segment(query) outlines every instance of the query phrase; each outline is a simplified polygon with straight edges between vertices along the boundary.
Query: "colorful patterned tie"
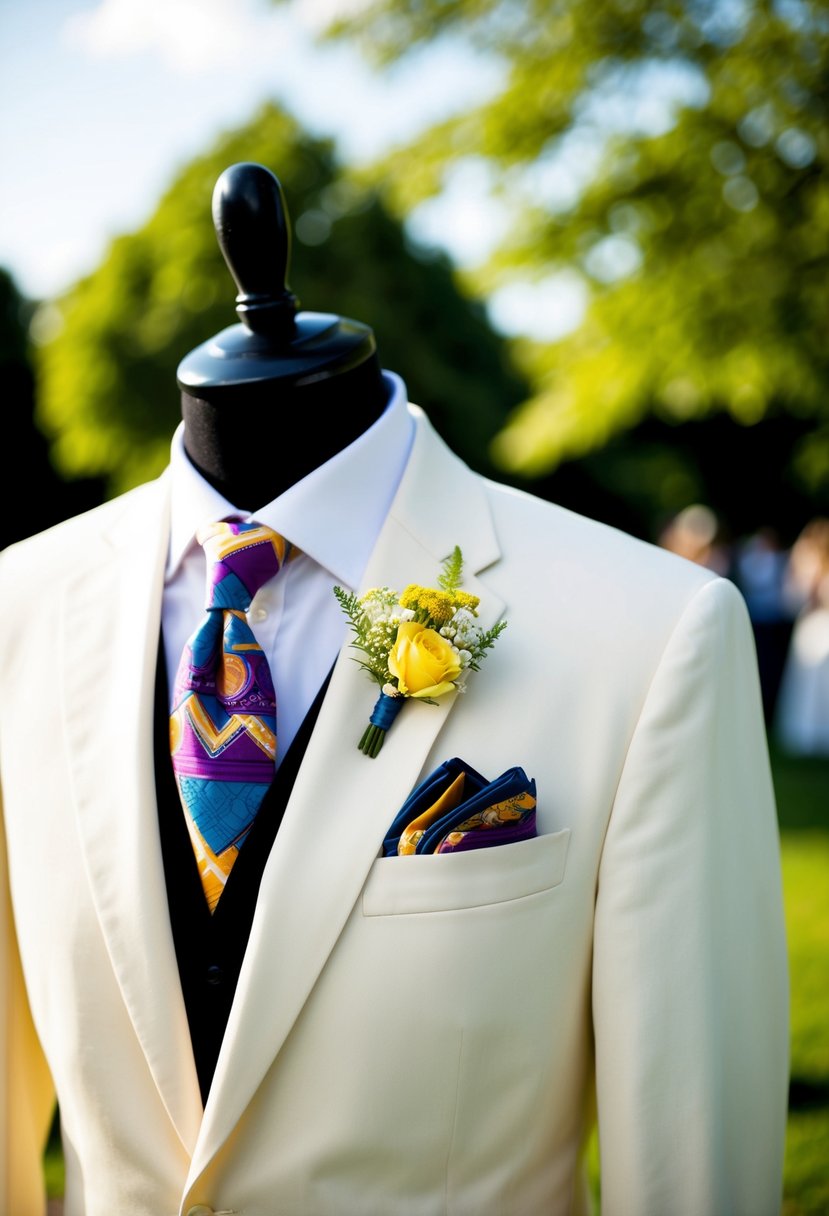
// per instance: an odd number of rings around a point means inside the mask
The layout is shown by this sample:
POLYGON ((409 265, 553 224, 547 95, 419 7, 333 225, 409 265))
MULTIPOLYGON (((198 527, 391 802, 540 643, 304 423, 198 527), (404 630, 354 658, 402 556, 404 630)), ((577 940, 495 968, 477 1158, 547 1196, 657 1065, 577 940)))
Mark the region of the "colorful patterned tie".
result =
POLYGON ((186 644, 177 674, 170 723, 170 742, 173 767, 208 905, 213 913, 234 863, 275 772, 276 736, 276 703, 269 665, 247 622, 245 613, 258 589, 281 569, 289 554, 290 545, 278 534, 256 523, 219 522, 199 531, 197 538, 207 557, 207 616, 186 644))

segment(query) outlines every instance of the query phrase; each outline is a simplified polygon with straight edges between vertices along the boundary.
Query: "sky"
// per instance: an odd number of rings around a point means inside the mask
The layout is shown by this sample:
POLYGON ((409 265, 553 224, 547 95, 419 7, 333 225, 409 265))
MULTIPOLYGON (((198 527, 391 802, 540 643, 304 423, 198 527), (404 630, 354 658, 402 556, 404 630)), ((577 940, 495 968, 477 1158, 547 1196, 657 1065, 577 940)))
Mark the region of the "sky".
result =
MULTIPOLYGON (((413 62, 380 79, 352 49, 319 46, 313 37, 333 8, 343 11, 343 0, 305 0, 284 6, 264 0, 0 0, 0 160, 4 182, 0 196, 0 264, 11 271, 21 292, 33 298, 52 297, 96 265, 111 237, 143 224, 176 172, 193 157, 207 149, 220 132, 244 124, 267 98, 283 104, 312 133, 334 137, 342 159, 359 164, 430 123, 485 96, 499 80, 499 69, 450 45, 430 54, 428 64, 413 62)), ((455 232, 455 249, 461 260, 479 258, 496 231, 480 209, 478 225, 471 225, 455 232)))
MULTIPOLYGON (((342 161, 359 165, 452 113, 473 106, 497 90, 504 70, 502 64, 471 53, 461 42, 445 41, 403 61, 381 76, 346 44, 322 46, 315 36, 330 18, 366 0, 66 0, 0 0, 0 165, 0 259, 25 297, 48 300, 97 267, 111 238, 142 226, 179 169, 210 147, 221 132, 246 124, 267 99, 287 108, 311 134, 333 138, 342 161)), ((598 162, 602 135, 623 120, 629 128, 657 133, 671 123, 672 98, 694 101, 700 84, 671 69, 657 80, 651 72, 621 83, 625 104, 620 107, 618 94, 593 99, 579 131, 564 140, 553 159, 538 162, 526 183, 534 198, 565 209, 598 162)), ((412 238, 444 249, 461 268, 482 262, 504 233, 510 218, 493 196, 485 166, 472 156, 449 177, 442 197, 422 205, 406 222, 412 238)), ((552 341, 578 326, 589 301, 584 277, 568 268, 542 280, 504 285, 487 302, 490 320, 502 333, 552 341)), ((600 278, 625 273, 636 266, 636 250, 612 237, 593 257, 600 278)))

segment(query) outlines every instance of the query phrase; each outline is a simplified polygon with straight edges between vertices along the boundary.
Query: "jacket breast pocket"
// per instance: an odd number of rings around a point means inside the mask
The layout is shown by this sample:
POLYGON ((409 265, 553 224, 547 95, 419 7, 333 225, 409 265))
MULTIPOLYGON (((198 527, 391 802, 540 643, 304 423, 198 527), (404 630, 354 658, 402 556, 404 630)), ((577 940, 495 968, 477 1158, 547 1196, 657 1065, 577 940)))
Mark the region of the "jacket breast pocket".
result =
POLYGON ((450 854, 415 855, 376 859, 371 869, 362 895, 362 912, 365 917, 408 915, 470 909, 521 899, 544 892, 559 885, 564 877, 570 829, 508 844, 450 854))

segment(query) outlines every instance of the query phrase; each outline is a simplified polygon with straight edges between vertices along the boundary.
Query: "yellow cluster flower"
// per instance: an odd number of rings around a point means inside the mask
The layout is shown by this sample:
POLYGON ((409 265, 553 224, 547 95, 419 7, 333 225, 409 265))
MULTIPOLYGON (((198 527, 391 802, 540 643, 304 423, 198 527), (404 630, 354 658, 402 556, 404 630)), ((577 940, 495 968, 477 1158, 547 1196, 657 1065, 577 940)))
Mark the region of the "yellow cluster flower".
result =
POLYGON ((480 598, 460 590, 446 591, 410 583, 404 590, 399 601, 401 606, 414 612, 417 619, 438 629, 449 622, 458 608, 465 608, 475 616, 480 598))
POLYGON ((400 597, 400 603, 403 608, 412 610, 421 622, 429 622, 436 627, 446 624, 451 618, 456 609, 451 594, 432 588, 428 588, 415 584, 409 584, 400 597))
POLYGON ((477 609, 480 602, 479 597, 460 590, 454 590, 451 595, 455 609, 462 608, 466 609, 474 615, 477 615, 477 609))

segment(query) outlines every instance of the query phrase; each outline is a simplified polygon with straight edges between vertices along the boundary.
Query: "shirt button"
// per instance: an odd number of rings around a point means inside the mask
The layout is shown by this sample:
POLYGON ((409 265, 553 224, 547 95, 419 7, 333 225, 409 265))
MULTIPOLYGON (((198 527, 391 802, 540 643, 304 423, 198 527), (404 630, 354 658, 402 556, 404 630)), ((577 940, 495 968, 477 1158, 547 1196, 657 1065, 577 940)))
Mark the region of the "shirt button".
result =
POLYGON ((203 1204, 198 1204, 188 1209, 186 1216, 214 1216, 214 1210, 213 1208, 203 1204))
MULTIPOLYGON (((223 982, 224 978, 223 969, 218 965, 215 964, 208 966, 206 973, 207 982, 210 986, 215 987, 220 986, 223 982)), ((206 1213, 212 1209, 204 1209, 206 1213)))
POLYGON ((268 617, 268 610, 263 607, 258 607, 253 610, 252 615, 252 620, 259 622, 266 620, 268 617))

